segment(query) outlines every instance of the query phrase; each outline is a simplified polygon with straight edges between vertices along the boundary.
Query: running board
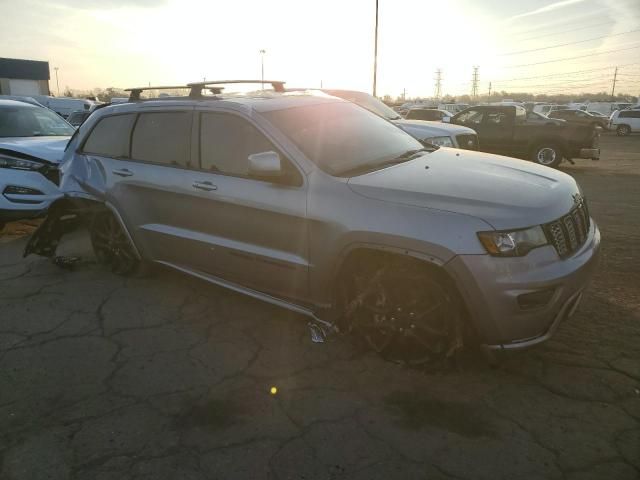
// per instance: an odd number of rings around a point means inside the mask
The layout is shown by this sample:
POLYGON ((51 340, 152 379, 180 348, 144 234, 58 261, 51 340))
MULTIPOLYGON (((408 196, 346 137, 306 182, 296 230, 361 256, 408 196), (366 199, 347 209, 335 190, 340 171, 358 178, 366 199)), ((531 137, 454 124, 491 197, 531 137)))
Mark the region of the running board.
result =
POLYGON ((314 342, 319 343, 321 342, 317 327, 322 331, 322 335, 327 336, 327 331, 335 330, 334 325, 317 317, 313 311, 304 307, 247 287, 242 286, 213 275, 169 262, 157 260, 154 262, 196 277, 211 283, 271 304, 288 310, 311 318, 316 325, 308 325, 312 332, 312 338, 314 342))

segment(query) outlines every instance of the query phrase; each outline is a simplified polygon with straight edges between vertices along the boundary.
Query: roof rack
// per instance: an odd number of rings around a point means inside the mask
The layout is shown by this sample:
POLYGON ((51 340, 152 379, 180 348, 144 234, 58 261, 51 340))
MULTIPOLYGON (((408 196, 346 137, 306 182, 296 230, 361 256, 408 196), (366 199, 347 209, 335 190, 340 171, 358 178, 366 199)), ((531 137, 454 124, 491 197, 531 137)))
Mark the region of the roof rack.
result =
POLYGON ((285 81, 275 80, 220 80, 216 81, 211 81, 195 82, 187 84, 191 89, 190 97, 199 97, 203 89, 209 86, 214 86, 211 90, 213 91, 217 85, 234 84, 270 84, 275 92, 281 93, 285 91, 284 87, 285 81))
POLYGON ((203 90, 208 89, 213 95, 221 94, 224 87, 219 85, 234 84, 270 84, 275 91, 280 93, 285 92, 284 86, 285 82, 276 80, 219 80, 217 81, 206 81, 189 83, 185 85, 165 86, 153 86, 129 88, 124 90, 130 92, 129 101, 132 102, 142 100, 141 95, 142 91, 158 90, 190 89, 189 98, 201 98, 203 90))
POLYGON ((129 97, 129 101, 137 101, 142 100, 140 96, 143 91, 154 90, 167 90, 184 89, 191 88, 190 85, 179 85, 177 86, 158 86, 138 87, 125 89, 125 91, 131 92, 129 97))

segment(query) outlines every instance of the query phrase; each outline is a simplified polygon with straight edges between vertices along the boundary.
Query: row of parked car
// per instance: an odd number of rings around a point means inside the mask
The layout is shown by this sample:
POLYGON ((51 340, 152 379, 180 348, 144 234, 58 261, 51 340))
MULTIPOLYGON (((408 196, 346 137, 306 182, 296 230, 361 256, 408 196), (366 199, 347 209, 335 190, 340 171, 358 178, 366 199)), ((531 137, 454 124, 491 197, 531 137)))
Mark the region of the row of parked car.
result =
MULTIPOLYGON (((627 106, 623 109, 616 109, 609 116, 595 110, 591 111, 584 108, 574 108, 564 105, 544 105, 530 105, 531 108, 527 109, 527 121, 533 123, 558 124, 564 122, 591 126, 606 130, 613 130, 620 136, 625 136, 635 132, 640 132, 640 106, 627 106)), ((406 109, 403 116, 407 119, 433 121, 450 122, 455 113, 438 108, 421 105, 417 105, 406 109)), ((491 106, 523 106, 516 102, 507 102, 491 106)))
MULTIPOLYGON (((51 205, 46 219, 29 241, 24 254, 54 255, 61 237, 73 225, 86 224, 98 260, 119 274, 129 274, 154 262, 308 316, 318 331, 340 330, 357 334, 374 350, 390 359, 418 364, 452 355, 472 337, 492 349, 529 347, 550 338, 560 322, 574 313, 599 256, 600 234, 575 179, 561 172, 536 163, 479 152, 485 140, 491 151, 500 143, 493 132, 510 125, 509 150, 537 161, 541 160, 527 146, 560 144, 569 157, 584 147, 594 151, 589 128, 577 126, 575 139, 567 126, 526 125, 526 115, 517 107, 473 107, 454 116, 451 124, 406 120, 370 96, 352 91, 285 90, 283 82, 271 82, 273 89, 241 94, 221 93, 226 81, 187 84, 189 95, 144 100, 140 96, 144 89, 134 89, 130 102, 98 108, 72 135, 63 154, 61 191, 65 194, 51 205)), ((13 163, 6 165, 39 175, 45 162, 29 153, 30 164, 21 164, 21 153, 4 151, 13 163)), ((24 134, 39 135, 51 132, 35 125, 24 134)), ((3 102, 0 109, 33 108, 3 102)), ((19 200, 34 201, 38 195, 32 191, 19 200)), ((39 117, 41 112, 32 109, 27 114, 39 117)))

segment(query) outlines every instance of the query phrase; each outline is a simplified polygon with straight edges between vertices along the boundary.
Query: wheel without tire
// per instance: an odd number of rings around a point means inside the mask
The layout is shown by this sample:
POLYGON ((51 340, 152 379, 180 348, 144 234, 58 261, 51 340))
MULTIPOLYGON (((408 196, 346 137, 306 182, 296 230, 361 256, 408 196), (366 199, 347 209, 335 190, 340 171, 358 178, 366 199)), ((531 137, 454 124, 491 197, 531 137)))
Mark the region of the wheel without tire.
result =
POLYGON ((443 360, 454 355, 462 346, 462 321, 459 309, 447 285, 421 264, 416 261, 387 257, 388 263, 377 262, 372 267, 371 262, 366 262, 340 283, 338 303, 343 310, 342 326, 345 330, 353 332, 363 339, 367 346, 389 360, 412 365, 417 365, 443 360))
POLYGON ((116 274, 128 276, 136 273, 140 270, 141 263, 128 236, 114 215, 110 212, 102 212, 95 215, 90 228, 90 236, 92 245, 96 256, 99 262, 108 267, 116 274))
POLYGON ((630 134, 631 133, 631 129, 630 128, 628 125, 619 125, 616 130, 617 135, 620 136, 626 136, 630 134))
POLYGON ((560 149, 557 145, 551 144, 541 144, 534 149, 531 159, 538 164, 550 167, 556 167, 562 162, 563 155, 560 149))

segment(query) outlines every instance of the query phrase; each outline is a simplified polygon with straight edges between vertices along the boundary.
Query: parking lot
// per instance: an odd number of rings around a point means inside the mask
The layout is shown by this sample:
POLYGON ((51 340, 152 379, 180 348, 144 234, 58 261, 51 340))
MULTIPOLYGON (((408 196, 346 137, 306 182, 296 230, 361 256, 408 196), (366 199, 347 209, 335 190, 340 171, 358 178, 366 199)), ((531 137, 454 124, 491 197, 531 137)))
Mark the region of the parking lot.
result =
POLYGON ((640 476, 640 136, 602 136, 602 161, 583 160, 562 168, 580 181, 603 237, 603 260, 577 314, 563 324, 552 340, 538 348, 505 356, 492 368, 480 357, 457 368, 433 370, 405 368, 358 349, 348 338, 338 336, 323 344, 312 344, 305 318, 174 272, 160 271, 151 277, 123 279, 94 264, 84 236, 76 234, 59 252, 83 257, 72 269, 62 269, 39 257, 21 258, 28 226, 9 226, 12 235, 0 242, 0 479, 61 479, 449 479, 535 478, 540 479, 632 479, 640 476))

